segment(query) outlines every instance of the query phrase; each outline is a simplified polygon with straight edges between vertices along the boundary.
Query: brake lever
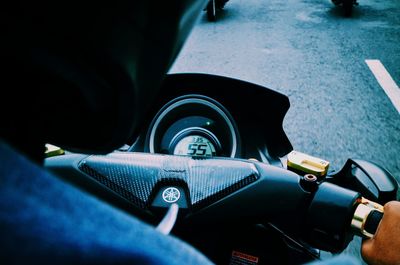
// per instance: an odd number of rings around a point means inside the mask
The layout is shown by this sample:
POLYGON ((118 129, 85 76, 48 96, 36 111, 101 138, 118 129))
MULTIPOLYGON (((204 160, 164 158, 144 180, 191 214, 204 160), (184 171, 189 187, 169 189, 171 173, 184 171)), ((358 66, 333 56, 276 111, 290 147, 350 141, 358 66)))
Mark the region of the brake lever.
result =
POLYGON ((374 163, 364 160, 348 159, 342 169, 337 173, 327 176, 325 180, 327 181, 346 188, 360 192, 362 196, 372 201, 375 201, 381 204, 384 204, 392 200, 397 200, 397 193, 399 185, 393 175, 388 171, 382 167, 374 163))

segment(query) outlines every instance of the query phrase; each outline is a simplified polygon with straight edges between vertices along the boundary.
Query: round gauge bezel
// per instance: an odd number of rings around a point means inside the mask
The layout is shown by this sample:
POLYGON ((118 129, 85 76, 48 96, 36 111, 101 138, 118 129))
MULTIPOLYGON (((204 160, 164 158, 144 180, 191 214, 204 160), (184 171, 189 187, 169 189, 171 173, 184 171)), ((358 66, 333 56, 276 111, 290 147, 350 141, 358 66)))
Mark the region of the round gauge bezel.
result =
MULTIPOLYGON (((240 140, 237 127, 232 117, 229 113, 220 103, 215 100, 205 96, 195 94, 191 94, 176 98, 165 105, 157 114, 153 120, 149 128, 146 139, 146 147, 150 153, 159 153, 162 140, 169 128, 175 123, 181 120, 196 116, 207 119, 215 119, 223 127, 222 131, 225 137, 224 138, 228 137, 230 139, 220 139, 221 136, 214 132, 201 127, 200 128, 203 132, 208 131, 211 136, 208 139, 216 143, 220 153, 224 154, 223 156, 235 157, 238 153, 240 140), (229 147, 223 146, 223 142, 229 147), (225 148, 229 148, 229 150, 225 150, 225 148)), ((200 129, 192 126, 190 127, 182 129, 186 131, 186 135, 194 134, 200 129), (192 134, 189 129, 194 130, 192 134)), ((171 140, 163 150, 167 149, 169 154, 171 151, 170 149, 173 139, 171 140)), ((180 134, 182 130, 180 130, 171 138, 176 138, 179 133, 180 134)))

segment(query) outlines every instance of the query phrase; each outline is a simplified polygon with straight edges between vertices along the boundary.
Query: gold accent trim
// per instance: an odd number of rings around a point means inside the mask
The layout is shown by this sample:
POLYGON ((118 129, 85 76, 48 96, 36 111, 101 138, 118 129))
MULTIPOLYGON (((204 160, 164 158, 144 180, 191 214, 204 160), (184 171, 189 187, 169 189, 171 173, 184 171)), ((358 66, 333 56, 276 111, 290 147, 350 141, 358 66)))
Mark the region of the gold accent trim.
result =
POLYGON ((369 215, 372 211, 378 211, 383 213, 383 206, 377 203, 376 203, 364 198, 361 198, 359 203, 355 211, 351 222, 351 226, 358 234, 363 236, 367 238, 372 238, 374 235, 368 232, 364 229, 365 227, 365 222, 366 222, 369 215))
POLYGON ((363 197, 361 199, 361 203, 366 205, 370 205, 369 206, 374 208, 381 212, 385 211, 384 210, 384 207, 381 205, 375 202, 369 200, 363 197))
POLYGON ((329 162, 320 158, 314 157, 297 151, 293 151, 288 154, 287 161, 287 166, 289 170, 291 168, 302 172, 315 175, 318 177, 323 177, 327 174, 329 167, 329 162))

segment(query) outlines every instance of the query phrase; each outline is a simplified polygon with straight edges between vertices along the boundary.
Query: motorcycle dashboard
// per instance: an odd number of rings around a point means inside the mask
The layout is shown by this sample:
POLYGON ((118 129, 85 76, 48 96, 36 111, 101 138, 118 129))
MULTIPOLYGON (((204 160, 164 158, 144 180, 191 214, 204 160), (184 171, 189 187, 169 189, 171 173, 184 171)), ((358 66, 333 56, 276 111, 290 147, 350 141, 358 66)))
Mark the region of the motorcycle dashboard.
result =
POLYGON ((290 152, 292 147, 282 127, 283 119, 289 107, 289 101, 286 96, 265 87, 244 81, 216 75, 190 73, 192 74, 168 74, 161 88, 155 104, 148 114, 145 125, 139 135, 127 150, 131 152, 142 152, 179 155, 201 158, 213 157, 252 158, 271 164, 280 162, 279 158, 290 152))
POLYGON ((220 156, 229 157, 235 157, 240 147, 240 139, 237 127, 233 118, 223 105, 209 97, 197 94, 189 94, 175 98, 171 101, 165 104, 155 116, 148 129, 146 136, 146 146, 151 153, 160 153, 178 155, 184 155, 200 157, 220 156))

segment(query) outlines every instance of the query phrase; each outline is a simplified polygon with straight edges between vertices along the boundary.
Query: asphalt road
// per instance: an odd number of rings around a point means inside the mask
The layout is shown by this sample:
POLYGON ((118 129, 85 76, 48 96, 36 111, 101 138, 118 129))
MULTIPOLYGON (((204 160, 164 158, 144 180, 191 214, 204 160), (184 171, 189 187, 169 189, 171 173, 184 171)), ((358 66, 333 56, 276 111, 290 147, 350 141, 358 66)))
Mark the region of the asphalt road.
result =
MULTIPOLYGON (((400 180, 400 116, 366 64, 365 59, 379 59, 396 82, 400 86, 400 2, 396 0, 361 0, 350 18, 343 17, 341 7, 335 7, 329 0, 231 0, 219 15, 215 23, 208 22, 204 12, 170 72, 205 72, 233 77, 260 84, 287 95, 292 103, 284 122, 284 128, 295 149, 330 161, 333 169, 340 169, 348 158, 355 158, 373 161, 385 167, 400 180)), ((358 240, 345 251, 358 255, 358 240)))

